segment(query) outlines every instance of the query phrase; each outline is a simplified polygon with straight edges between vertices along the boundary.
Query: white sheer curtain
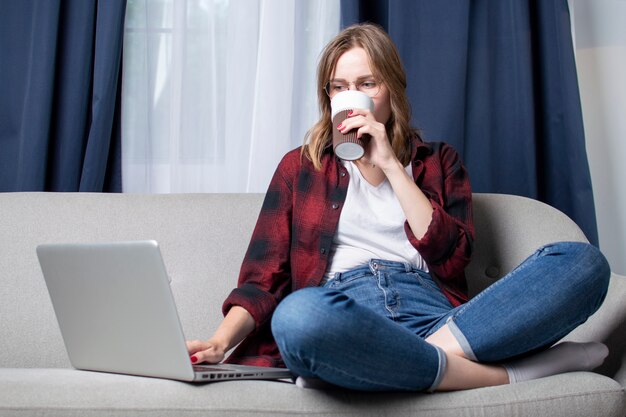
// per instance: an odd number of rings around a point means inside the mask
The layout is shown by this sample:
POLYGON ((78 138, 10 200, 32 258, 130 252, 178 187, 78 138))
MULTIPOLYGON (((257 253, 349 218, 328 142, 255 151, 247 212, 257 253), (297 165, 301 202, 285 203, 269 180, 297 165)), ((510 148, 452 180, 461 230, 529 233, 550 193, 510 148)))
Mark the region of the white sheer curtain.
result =
POLYGON ((123 191, 128 192, 172 193, 177 192, 264 192, 277 164, 284 153, 302 143, 305 133, 318 117, 315 88, 316 61, 322 48, 339 29, 339 0, 128 0, 124 47, 122 129, 123 191))

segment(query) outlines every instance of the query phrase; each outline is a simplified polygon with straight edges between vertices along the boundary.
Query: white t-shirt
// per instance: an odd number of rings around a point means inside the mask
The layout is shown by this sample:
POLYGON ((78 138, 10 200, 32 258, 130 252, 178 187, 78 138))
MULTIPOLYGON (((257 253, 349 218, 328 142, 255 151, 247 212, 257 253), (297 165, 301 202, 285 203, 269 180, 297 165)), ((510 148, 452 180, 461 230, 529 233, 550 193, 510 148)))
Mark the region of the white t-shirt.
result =
MULTIPOLYGON (((406 217, 394 192, 389 182, 386 178, 379 186, 372 186, 362 175, 357 166, 353 162, 342 161, 350 176, 346 199, 340 217, 337 231, 333 239, 331 250, 329 266, 326 273, 326 279, 332 279, 337 272, 344 272, 367 263, 372 259, 382 259, 408 263, 416 268, 428 271, 426 264, 421 256, 408 240, 404 228, 406 217)), ((410 163, 405 169, 412 178, 412 170, 410 163)))

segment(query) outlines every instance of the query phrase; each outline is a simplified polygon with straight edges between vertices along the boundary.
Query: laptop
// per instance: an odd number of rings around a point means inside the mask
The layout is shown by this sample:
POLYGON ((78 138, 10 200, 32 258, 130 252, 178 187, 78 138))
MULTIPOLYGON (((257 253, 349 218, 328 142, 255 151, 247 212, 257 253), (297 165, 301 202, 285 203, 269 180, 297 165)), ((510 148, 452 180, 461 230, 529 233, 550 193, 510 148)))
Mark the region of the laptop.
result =
POLYGON ((71 364, 76 369, 162 378, 194 382, 207 382, 240 379, 284 379, 293 377, 287 369, 224 364, 192 366, 166 272, 157 241, 133 241, 89 244, 42 244, 37 247, 37 254, 71 364))

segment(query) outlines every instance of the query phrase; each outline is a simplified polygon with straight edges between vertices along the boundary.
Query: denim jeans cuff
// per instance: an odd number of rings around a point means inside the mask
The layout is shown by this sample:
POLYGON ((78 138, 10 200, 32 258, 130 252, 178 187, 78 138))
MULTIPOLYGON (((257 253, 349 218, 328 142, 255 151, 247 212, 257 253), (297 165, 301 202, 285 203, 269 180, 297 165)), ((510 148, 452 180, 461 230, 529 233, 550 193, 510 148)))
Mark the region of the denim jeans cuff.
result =
POLYGON ((455 322, 453 317, 449 317, 446 324, 447 324, 450 331, 456 339, 467 358, 473 361, 477 362, 478 360, 475 355, 467 339, 455 322))
POLYGON ((434 381, 431 385, 427 390, 427 392, 434 392, 440 385, 444 375, 447 365, 447 361, 445 352, 440 347, 432 345, 436 348, 438 355, 439 361, 437 374, 434 381))

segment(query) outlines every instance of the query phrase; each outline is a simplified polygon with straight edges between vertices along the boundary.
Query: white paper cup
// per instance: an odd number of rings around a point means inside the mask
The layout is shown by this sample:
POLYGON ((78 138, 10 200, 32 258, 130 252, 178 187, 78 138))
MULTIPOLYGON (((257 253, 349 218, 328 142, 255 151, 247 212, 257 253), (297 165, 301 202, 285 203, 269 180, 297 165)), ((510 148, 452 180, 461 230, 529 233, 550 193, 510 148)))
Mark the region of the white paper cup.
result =
POLYGON ((347 118, 347 114, 352 110, 357 109, 368 109, 373 112, 374 110, 374 104, 372 98, 366 94, 359 91, 350 90, 339 93, 331 99, 331 117, 333 125, 333 148, 336 155, 340 158, 346 160, 358 160, 364 155, 364 145, 361 139, 357 138, 357 133, 356 128, 343 134, 336 127, 347 118))

